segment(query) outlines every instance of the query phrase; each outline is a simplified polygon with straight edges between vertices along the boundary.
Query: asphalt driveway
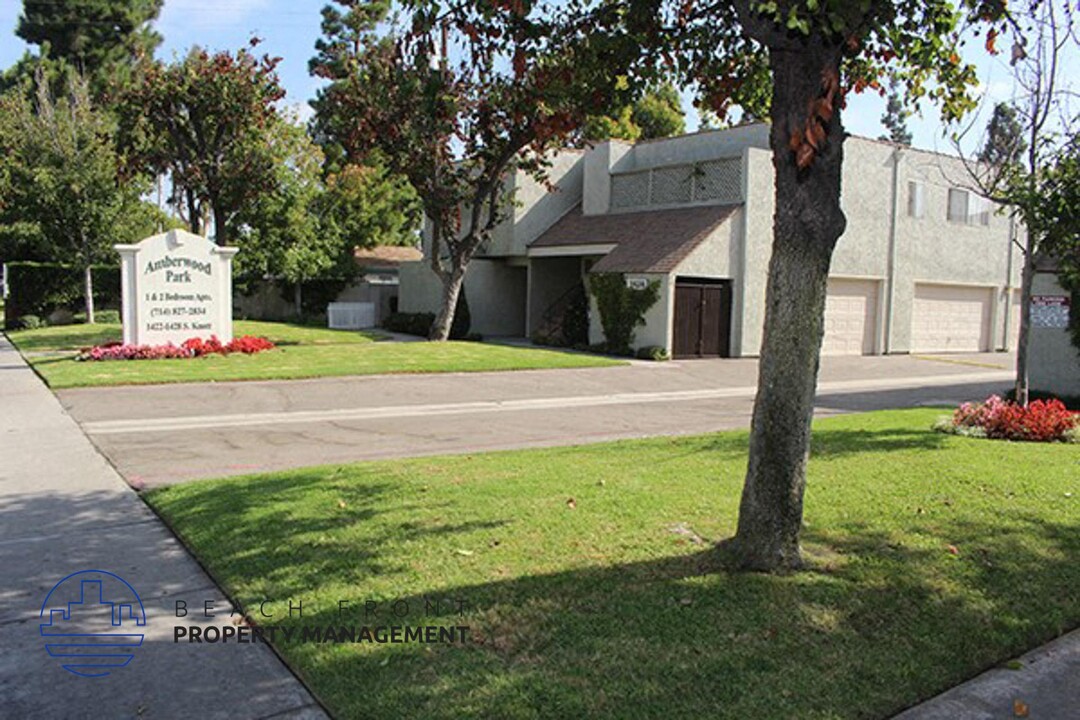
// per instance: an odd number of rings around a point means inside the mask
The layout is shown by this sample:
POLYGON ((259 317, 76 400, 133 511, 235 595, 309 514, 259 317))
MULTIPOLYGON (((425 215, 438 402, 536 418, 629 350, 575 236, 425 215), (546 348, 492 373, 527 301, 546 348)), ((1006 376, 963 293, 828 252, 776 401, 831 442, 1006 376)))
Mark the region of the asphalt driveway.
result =
MULTIPOLYGON (((636 363, 628 367, 499 373, 338 378, 314 380, 75 389, 59 391, 60 401, 129 483, 148 487, 197 479, 371 459, 588 443, 620 438, 701 433, 749 426, 758 364, 750 359, 636 363)), ((1002 391, 1010 382, 1013 357, 1004 353, 927 358, 910 356, 824 358, 819 383, 818 414, 832 414, 919 405, 950 404, 1002 391)))

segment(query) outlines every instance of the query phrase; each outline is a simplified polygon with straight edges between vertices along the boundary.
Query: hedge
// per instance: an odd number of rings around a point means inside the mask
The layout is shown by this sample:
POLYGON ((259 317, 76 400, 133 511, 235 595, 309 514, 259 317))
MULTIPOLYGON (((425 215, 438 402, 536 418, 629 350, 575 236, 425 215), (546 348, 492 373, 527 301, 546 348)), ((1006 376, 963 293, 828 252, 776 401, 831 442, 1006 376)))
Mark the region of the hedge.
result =
MULTIPOLYGON (((16 329, 19 318, 28 315, 46 316, 56 309, 68 309, 74 311, 84 309, 83 287, 84 283, 84 269, 55 263, 12 262, 6 264, 6 278, 8 293, 4 307, 4 323, 6 329, 16 329)), ((119 309, 121 302, 121 275, 119 266, 93 266, 92 271, 95 307, 101 309, 119 309)))

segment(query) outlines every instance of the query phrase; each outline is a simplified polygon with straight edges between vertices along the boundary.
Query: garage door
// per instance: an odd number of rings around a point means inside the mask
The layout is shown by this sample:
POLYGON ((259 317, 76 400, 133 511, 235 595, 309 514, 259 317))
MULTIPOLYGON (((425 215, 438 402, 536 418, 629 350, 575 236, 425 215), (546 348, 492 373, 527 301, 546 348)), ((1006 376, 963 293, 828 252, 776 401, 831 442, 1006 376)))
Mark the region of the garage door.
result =
POLYGON ((913 309, 912 346, 914 352, 977 352, 990 350, 990 325, 993 291, 987 288, 940 285, 916 285, 913 309))
POLYGON ((825 313, 825 330, 822 349, 822 355, 869 355, 875 352, 878 282, 865 280, 829 279, 825 313))

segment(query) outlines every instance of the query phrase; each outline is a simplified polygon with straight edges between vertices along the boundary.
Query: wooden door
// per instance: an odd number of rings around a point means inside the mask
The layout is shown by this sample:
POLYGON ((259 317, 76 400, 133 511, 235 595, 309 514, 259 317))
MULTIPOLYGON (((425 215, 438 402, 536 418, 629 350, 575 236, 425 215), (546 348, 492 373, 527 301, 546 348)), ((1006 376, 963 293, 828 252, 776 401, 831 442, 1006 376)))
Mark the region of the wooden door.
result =
POLYGON ((710 357, 730 357, 730 341, 732 290, 729 280, 710 283, 677 282, 676 287, 674 333, 674 357, 679 358, 710 357))

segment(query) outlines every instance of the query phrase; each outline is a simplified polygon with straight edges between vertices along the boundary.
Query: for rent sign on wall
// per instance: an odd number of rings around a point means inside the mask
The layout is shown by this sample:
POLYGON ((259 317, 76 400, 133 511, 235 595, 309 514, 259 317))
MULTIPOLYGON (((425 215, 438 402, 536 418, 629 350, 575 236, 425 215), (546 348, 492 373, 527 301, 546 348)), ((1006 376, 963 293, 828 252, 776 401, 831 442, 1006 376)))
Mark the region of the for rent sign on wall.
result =
POLYGON ((1067 328, 1069 324, 1070 297, 1062 295, 1033 295, 1031 299, 1031 323, 1033 327, 1046 328, 1067 328))
POLYGON ((219 247, 204 237, 178 230, 145 239, 136 245, 115 245, 122 258, 122 316, 124 343, 143 345, 179 344, 189 339, 215 336, 224 343, 232 339, 232 261, 238 249, 219 247))

